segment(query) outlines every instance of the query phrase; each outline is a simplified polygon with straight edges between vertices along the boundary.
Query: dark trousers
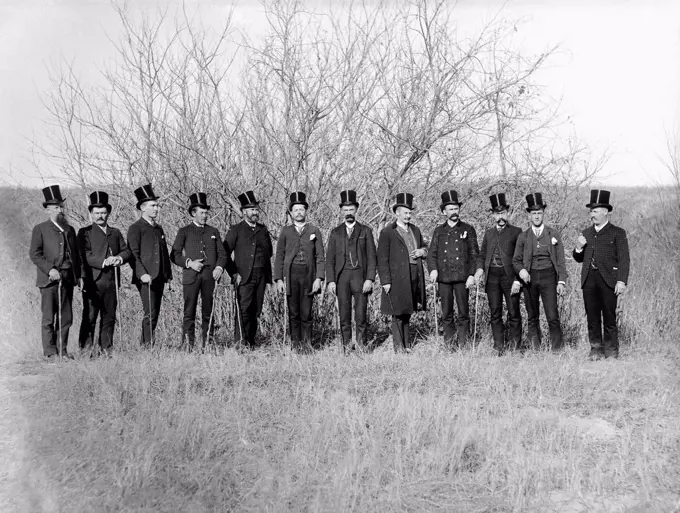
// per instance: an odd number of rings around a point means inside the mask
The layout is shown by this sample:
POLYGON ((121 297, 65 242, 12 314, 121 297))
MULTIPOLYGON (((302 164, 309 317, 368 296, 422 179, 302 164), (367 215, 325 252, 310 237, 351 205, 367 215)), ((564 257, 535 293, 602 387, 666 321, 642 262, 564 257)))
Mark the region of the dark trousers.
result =
POLYGON ((362 268, 347 270, 341 271, 336 284, 340 322, 343 345, 346 346, 350 344, 352 339, 351 322, 352 298, 354 298, 354 308, 356 328, 356 343, 363 347, 367 345, 367 308, 368 302, 367 295, 363 293, 363 285, 364 281, 362 268))
POLYGON ((582 290, 587 319, 588 334, 592 352, 603 353, 605 357, 618 356, 619 349, 616 317, 617 297, 613 289, 607 285, 598 271, 590 269, 582 290), (603 321, 604 323, 604 339, 603 336, 603 321))
POLYGON ((44 356, 50 356, 59 353, 59 318, 61 315, 61 349, 62 355, 66 355, 68 342, 69 329, 72 324, 72 307, 73 289, 74 285, 68 281, 62 279, 61 294, 61 305, 59 305, 59 299, 58 282, 53 282, 45 287, 40 289, 41 293, 41 303, 42 317, 41 328, 43 352, 44 356))
MULTIPOLYGON (((204 346, 209 336, 208 332, 211 312, 213 308, 213 295, 215 288, 215 281, 212 275, 213 268, 209 266, 204 266, 201 272, 196 274, 196 279, 192 284, 183 284, 183 291, 184 305, 182 331, 182 345, 187 340, 189 347, 193 347, 195 343, 195 322, 199 295, 201 299, 201 319, 202 343, 204 346)), ((213 331, 214 323, 210 330, 213 331)))
POLYGON ((469 295, 464 282, 455 282, 453 283, 439 283, 439 295, 441 299, 442 319, 444 338, 445 343, 451 347, 454 343, 454 335, 457 331, 457 345, 462 346, 466 343, 469 331, 469 295), (458 311, 458 315, 454 317, 454 298, 458 311))
POLYGON ((112 349, 117 306, 116 283, 113 269, 110 271, 103 272, 95 283, 89 283, 83 291, 83 308, 82 319, 79 334, 79 344, 81 349, 90 348, 94 345, 97 318, 101 315, 99 331, 99 342, 101 350, 107 352, 112 349))
POLYGON ((287 297, 290 332, 291 340, 294 347, 300 347, 300 344, 306 348, 311 347, 313 295, 311 293, 311 286, 308 269, 306 265, 300 265, 292 264, 290 274, 290 289, 291 293, 287 297))
MULTIPOLYGON (((160 311, 163 296, 165 281, 161 279, 152 280, 151 285, 147 284, 137 283, 136 285, 141 297, 144 315, 142 322, 142 332, 140 342, 142 346, 147 346, 151 344, 152 340, 152 335, 156 328, 160 311)), ((155 337, 153 342, 156 342, 155 337)))
MULTIPOLYGON (((412 343, 410 336, 410 328, 409 326, 411 314, 392 315, 392 321, 391 325, 393 342, 395 352, 403 352, 411 349, 412 343)), ((414 312, 417 308, 418 300, 420 297, 420 280, 421 266, 418 264, 410 264, 410 285, 414 312)))
POLYGON ((258 327, 258 320, 261 313, 266 287, 266 278, 263 268, 253 268, 247 282, 240 284, 236 291, 236 295, 239 308, 235 313, 235 330, 234 337, 237 342, 241 341, 242 335, 246 343, 252 347, 255 343, 255 339, 258 327))
POLYGON ((562 334, 559 317, 557 301, 557 274, 553 268, 536 271, 532 270, 530 274, 531 278, 530 282, 525 289, 525 302, 528 318, 528 345, 534 349, 539 349, 541 345, 541 334, 539 318, 540 310, 540 301, 542 301, 550 333, 551 349, 556 350, 562 348, 562 334))
POLYGON ((495 350, 502 351, 509 347, 513 350, 518 348, 521 341, 522 329, 522 323, 520 307, 520 294, 511 295, 513 279, 508 276, 503 268, 490 266, 486 283, 486 292, 488 297, 490 312, 490 321, 495 350), (504 297, 507 309, 507 327, 508 335, 506 344, 505 329, 503 321, 503 299, 504 297))

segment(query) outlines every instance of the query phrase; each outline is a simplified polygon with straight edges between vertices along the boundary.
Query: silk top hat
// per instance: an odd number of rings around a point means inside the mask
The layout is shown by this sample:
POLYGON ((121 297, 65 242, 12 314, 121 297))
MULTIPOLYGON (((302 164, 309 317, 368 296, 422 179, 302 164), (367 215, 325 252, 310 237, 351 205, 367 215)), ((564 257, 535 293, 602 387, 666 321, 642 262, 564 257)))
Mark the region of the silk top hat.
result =
POLYGON ((340 207, 347 206, 354 206, 359 207, 359 203, 357 201, 357 196, 356 191, 352 190, 345 190, 340 192, 340 196, 341 200, 339 205, 340 207))
POLYGON ((610 191, 604 190, 599 190, 595 189, 590 191, 590 203, 585 206, 588 208, 594 208, 603 207, 608 209, 608 211, 612 211, 613 207, 610 203, 610 191))
POLYGON ((548 206, 543 201, 542 197, 542 193, 536 192, 537 193, 532 193, 526 196, 527 206, 525 211, 530 212, 536 210, 544 209, 548 206))
POLYGON ((255 196, 253 191, 247 191, 239 195, 238 199, 241 205, 241 209, 257 207, 259 204, 255 196))
POLYGON ((296 204, 302 204, 306 209, 309 206, 307 202, 305 193, 301 192, 295 192, 290 195, 289 208, 290 211, 296 204))
POLYGON ((453 190, 445 192, 441 194, 441 202, 440 209, 442 212, 447 205, 456 205, 460 206, 462 204, 458 199, 457 191, 453 190))
POLYGON ((43 195, 44 195, 43 208, 47 207, 49 205, 61 205, 64 201, 61 194, 60 190, 59 185, 52 185, 42 189, 43 195))
POLYGON ((112 208, 109 202, 109 197, 107 193, 102 191, 94 191, 89 196, 90 200, 90 204, 88 207, 88 211, 92 211, 93 208, 106 208, 109 213, 112 208))
POLYGON ((194 193, 190 195, 190 204, 188 208, 190 214, 194 207, 200 207, 209 210, 210 206, 207 201, 207 194, 203 192, 197 192, 199 193, 194 193))
POLYGON ((139 209, 144 202, 149 201, 156 200, 159 198, 155 194, 152 188, 151 184, 147 184, 138 188, 134 191, 137 201, 136 208, 139 209))
POLYGON ((391 207, 394 213, 398 207, 404 207, 412 210, 414 209, 413 204, 413 195, 409 193, 397 193, 395 200, 395 204, 391 207))
POLYGON ((504 193, 500 193, 489 196, 491 204, 491 212, 501 212, 505 210, 510 209, 506 201, 506 197, 504 193))

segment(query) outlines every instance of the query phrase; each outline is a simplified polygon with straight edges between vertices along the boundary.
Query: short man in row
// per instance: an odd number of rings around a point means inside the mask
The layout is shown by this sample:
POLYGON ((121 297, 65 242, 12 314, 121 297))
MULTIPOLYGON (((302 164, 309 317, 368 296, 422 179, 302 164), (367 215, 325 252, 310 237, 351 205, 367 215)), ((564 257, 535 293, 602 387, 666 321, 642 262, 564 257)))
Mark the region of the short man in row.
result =
POLYGON ((460 220, 460 208, 462 204, 458 199, 457 191, 452 190, 442 193, 440 209, 446 218, 445 222, 435 228, 428 251, 427 261, 431 282, 438 284, 439 295, 441 299, 443 332, 445 344, 450 348, 454 348, 454 335, 457 331, 457 348, 466 345, 469 331, 469 288, 475 285, 474 273, 479 251, 476 232, 471 225, 460 220), (454 298, 459 315, 454 316, 454 298))
POLYGON ((581 283, 587 319, 589 341, 591 348, 589 357, 595 360, 603 358, 617 358, 619 354, 618 332, 616 316, 617 300, 626 290, 630 265, 630 257, 626 231, 612 224, 608 219, 613 207, 610 203, 610 191, 596 189, 591 191, 590 201, 586 206, 590 211, 591 226, 585 229, 578 239, 573 254, 574 261, 582 263, 581 283))
POLYGON ((36 283, 41 293, 43 355, 51 361, 59 356, 68 357, 67 347, 69 330, 72 323, 72 299, 74 286, 80 286, 81 272, 81 265, 74 228, 69 225, 64 215, 64 202, 58 185, 53 185, 42 189, 44 198, 43 207, 49 219, 35 226, 32 232, 29 254, 31 261, 37 266, 37 276, 36 283))
POLYGON ((189 350, 193 349, 195 344, 195 323, 197 306, 199 295, 202 303, 201 317, 202 349, 204 349, 212 334, 214 324, 212 324, 214 296, 215 288, 227 266, 228 258, 218 229, 207 224, 210 207, 207 200, 207 194, 203 192, 190 194, 188 212, 192 218, 191 223, 179 229, 172 247, 170 259, 182 269, 182 278, 184 305, 182 332, 182 346, 187 341, 189 350))
POLYGON ((99 345, 102 354, 110 354, 112 350, 117 308, 118 306, 117 289, 120 285, 120 267, 131 259, 132 255, 121 232, 116 228, 109 226, 108 221, 112 208, 107 192, 95 191, 90 194, 88 209, 93 223, 78 230, 77 238, 83 269, 83 310, 79 336, 80 351, 90 356, 96 356, 94 344, 97 318, 101 315, 99 330, 99 345))
POLYGON ((528 319, 528 348, 539 349, 541 345, 541 334, 539 318, 540 312, 539 308, 541 300, 549 327, 552 351, 562 349, 562 333, 558 309, 557 296, 565 293, 567 275, 564 248, 559 231, 544 224, 545 210, 547 206, 543 201, 541 193, 537 192, 526 196, 530 225, 518 238, 513 260, 514 268, 525 286, 525 303, 528 319))
POLYGON ((128 228, 127 239, 128 245, 133 256, 131 263, 132 271, 132 281, 140 293, 144 314, 142 325, 141 346, 149 346, 155 342, 153 335, 157 325, 166 283, 172 279, 172 272, 167 243, 163 228, 157 222, 159 208, 158 198, 153 191, 151 183, 138 188, 134 191, 137 201, 136 208, 141 211, 141 218, 128 228))
POLYGON ((355 190, 345 190, 340 193, 340 207, 344 222, 332 230, 329 237, 326 255, 326 274, 329 292, 337 295, 343 351, 347 351, 350 347, 352 339, 351 326, 351 315, 352 299, 354 297, 357 346, 362 350, 367 349, 367 315, 368 297, 372 291, 376 272, 376 248, 371 228, 356 221, 356 214, 359 207, 355 190))
POLYGON ((423 259, 427 257, 427 246, 418 227, 411 223, 413 207, 413 195, 409 193, 398 193, 392 209, 396 219, 393 223, 388 224, 380 233, 377 251, 377 267, 382 287, 381 310, 383 314, 392 316, 392 335, 395 352, 410 352, 412 347, 409 325, 411 316, 420 307, 426 311, 426 293, 423 266, 423 259))
POLYGON ((513 257, 518 237, 522 232, 521 228, 511 225, 508 220, 509 208, 504 193, 490 195, 491 211, 495 222, 495 226, 487 230, 484 235, 476 266, 475 280, 480 284, 486 276, 485 290, 488 298, 490 313, 490 321, 494 346, 499 356, 503 355, 507 349, 513 350, 518 349, 521 342, 522 330, 522 323, 519 294, 521 286, 519 279, 514 270, 513 263, 513 257), (507 339, 505 326, 503 322, 503 301, 504 297, 507 310, 507 339))
POLYGON ((303 351, 311 350, 313 296, 321 291, 325 272, 324 263, 324 250, 321 232, 317 227, 307 221, 307 214, 309 205, 303 192, 295 192, 290 195, 288 210, 294 224, 285 226, 281 230, 277 244, 273 275, 278 292, 286 294, 289 320, 291 341, 294 348, 303 351))
POLYGON ((271 237, 267 227, 259 221, 260 211, 259 204, 252 190, 238 196, 243 220, 229 229, 225 238, 224 246, 226 251, 230 256, 233 251, 233 262, 232 269, 227 269, 232 277, 232 281, 236 289, 236 300, 239 308, 235 313, 235 332, 234 336, 237 343, 243 340, 250 347, 254 347, 258 326, 258 322, 264 301, 264 296, 267 284, 272 284, 272 274, 271 259, 273 252, 271 237))

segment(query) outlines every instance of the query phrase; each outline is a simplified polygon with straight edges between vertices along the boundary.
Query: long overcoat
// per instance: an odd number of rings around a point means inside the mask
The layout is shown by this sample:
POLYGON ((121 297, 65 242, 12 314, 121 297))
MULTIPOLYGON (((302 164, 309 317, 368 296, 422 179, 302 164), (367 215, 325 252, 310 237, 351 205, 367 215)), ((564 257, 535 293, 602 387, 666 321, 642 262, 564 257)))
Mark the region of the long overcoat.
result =
MULTIPOLYGON (((387 225, 380 233, 377 252, 377 258, 378 272, 381 285, 391 284, 389 296, 382 288, 381 307, 382 313, 386 315, 398 315, 411 314, 417 310, 419 304, 422 310, 426 310, 426 294, 423 264, 423 258, 416 259, 420 267, 418 304, 414 304, 411 288, 409 253, 407 245, 397 231, 396 221, 387 225)), ((415 237, 417 248, 427 249, 427 245, 422 236, 421 232, 417 226, 410 224, 411 229, 415 237)))

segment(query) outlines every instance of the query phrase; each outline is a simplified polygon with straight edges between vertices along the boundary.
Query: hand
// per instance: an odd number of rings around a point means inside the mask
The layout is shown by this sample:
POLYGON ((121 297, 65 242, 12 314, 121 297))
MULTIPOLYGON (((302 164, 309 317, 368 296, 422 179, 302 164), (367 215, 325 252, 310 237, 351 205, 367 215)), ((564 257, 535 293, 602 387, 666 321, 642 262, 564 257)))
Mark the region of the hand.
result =
POLYGON ((617 282, 615 288, 615 294, 618 296, 622 295, 625 292, 626 288, 626 284, 622 282, 617 282))
POLYGON ((526 283, 530 283, 530 274, 524 269, 522 269, 519 274, 519 277, 526 283))
POLYGON ((518 294, 520 292, 521 286, 519 282, 518 281, 514 281, 511 288, 511 294, 514 295, 518 294))
POLYGON ((327 286, 327 289, 330 293, 335 294, 336 292, 336 286, 335 282, 329 282, 327 286))
POLYGON ((373 290, 373 281, 371 280, 365 280, 364 284, 363 285, 362 291, 364 294, 368 294, 372 292, 373 290))
POLYGON ((564 295, 566 291, 566 287, 564 283, 558 283, 557 286, 557 294, 560 296, 564 295))
POLYGON ((236 287, 238 287, 240 284, 242 280, 242 278, 239 273, 235 273, 232 277, 231 279, 231 283, 236 287))
POLYGON ((59 272, 55 268, 51 268, 49 272, 49 280, 52 282, 61 280, 61 276, 59 272))
POLYGON ((425 249, 421 248, 419 248, 410 253, 410 257, 415 259, 423 257, 426 253, 425 249))
POLYGON ((484 279, 484 272, 481 268, 477 270, 474 276, 475 281, 478 286, 484 279))
POLYGON ((314 294, 320 291, 321 287, 322 280, 319 278, 317 278, 313 283, 311 292, 314 294))
POLYGON ((576 247, 577 250, 582 250, 583 248, 587 243, 586 238, 582 235, 580 235, 577 240, 576 247))
POLYGON ((113 259, 113 263, 110 265, 114 265, 112 266, 117 267, 123 264, 123 260, 122 257, 118 256, 112 256, 114 257, 109 257, 113 259))
POLYGON ((391 284, 386 284, 382 286, 383 290, 388 294, 389 294, 391 288, 391 284))
POLYGON ((466 282, 466 289, 470 289, 471 288, 475 285, 476 281, 474 276, 469 276, 466 282))
POLYGON ((212 275, 214 280, 218 282, 221 278, 223 273, 223 269, 219 267, 218 267, 214 269, 212 275))
POLYGON ((197 272, 201 272, 202 269, 204 265, 203 262, 204 258, 199 258, 201 259, 194 260, 190 260, 188 266, 189 264, 189 267, 197 272))
POLYGON ((284 283, 283 280, 277 280, 275 283, 276 288, 277 292, 281 293, 285 293, 286 292, 286 288, 284 283))
POLYGON ((102 268, 113 265, 112 258, 114 258, 110 256, 106 258, 105 259, 102 264, 102 268))
POLYGON ((436 270, 432 270, 430 273, 430 280, 434 283, 436 283, 438 276, 438 271, 436 270))
POLYGON ((141 276, 140 279, 141 282, 147 284, 151 282, 152 281, 151 277, 148 273, 141 276))

